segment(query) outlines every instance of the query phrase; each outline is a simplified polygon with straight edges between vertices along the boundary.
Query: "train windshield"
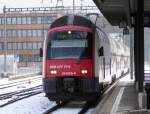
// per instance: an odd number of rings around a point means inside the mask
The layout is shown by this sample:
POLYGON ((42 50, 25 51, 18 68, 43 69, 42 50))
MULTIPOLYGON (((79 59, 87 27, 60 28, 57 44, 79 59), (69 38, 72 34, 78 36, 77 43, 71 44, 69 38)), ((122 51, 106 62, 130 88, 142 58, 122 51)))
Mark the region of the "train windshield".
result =
POLYGON ((82 59, 91 58, 92 56, 92 33, 88 32, 76 31, 62 31, 58 32, 54 32, 49 34, 47 49, 47 58, 50 59, 82 59))

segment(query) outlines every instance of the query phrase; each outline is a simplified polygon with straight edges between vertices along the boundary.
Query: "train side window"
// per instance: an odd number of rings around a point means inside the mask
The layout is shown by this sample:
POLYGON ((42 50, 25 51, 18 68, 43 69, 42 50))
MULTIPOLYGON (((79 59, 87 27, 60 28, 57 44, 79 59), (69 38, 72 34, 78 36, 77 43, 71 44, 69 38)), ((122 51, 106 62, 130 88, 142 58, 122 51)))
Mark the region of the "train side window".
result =
POLYGON ((102 45, 101 49, 100 47, 98 51, 99 56, 104 56, 104 50, 102 45))

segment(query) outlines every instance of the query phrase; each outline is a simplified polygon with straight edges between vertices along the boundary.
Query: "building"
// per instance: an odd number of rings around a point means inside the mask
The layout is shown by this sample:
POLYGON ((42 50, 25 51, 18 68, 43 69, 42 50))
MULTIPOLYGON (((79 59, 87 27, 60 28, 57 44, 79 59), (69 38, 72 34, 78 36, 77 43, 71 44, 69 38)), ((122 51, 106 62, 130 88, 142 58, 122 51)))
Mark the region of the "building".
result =
POLYGON ((10 9, 8 7, 5 12, 0 14, 0 55, 6 55, 6 59, 8 55, 14 55, 17 57, 19 57, 18 66, 20 67, 25 66, 23 67, 29 66, 33 66, 33 64, 37 66, 40 66, 42 60, 39 55, 39 49, 43 47, 43 43, 47 30, 48 30, 51 23, 53 21, 61 15, 57 13, 43 12, 34 12, 34 8, 32 13, 31 11, 29 12, 17 11, 17 9, 16 8, 14 12, 9 12, 10 9))

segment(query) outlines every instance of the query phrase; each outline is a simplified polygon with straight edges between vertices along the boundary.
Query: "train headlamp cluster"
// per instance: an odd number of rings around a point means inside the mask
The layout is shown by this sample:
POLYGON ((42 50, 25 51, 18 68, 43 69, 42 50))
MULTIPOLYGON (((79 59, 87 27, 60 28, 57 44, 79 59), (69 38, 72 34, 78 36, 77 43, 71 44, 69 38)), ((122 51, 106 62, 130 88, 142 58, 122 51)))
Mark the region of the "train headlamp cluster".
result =
POLYGON ((88 70, 84 69, 82 69, 81 72, 81 74, 87 74, 88 72, 88 70))
POLYGON ((52 70, 51 69, 50 74, 57 74, 57 71, 56 70, 52 70))

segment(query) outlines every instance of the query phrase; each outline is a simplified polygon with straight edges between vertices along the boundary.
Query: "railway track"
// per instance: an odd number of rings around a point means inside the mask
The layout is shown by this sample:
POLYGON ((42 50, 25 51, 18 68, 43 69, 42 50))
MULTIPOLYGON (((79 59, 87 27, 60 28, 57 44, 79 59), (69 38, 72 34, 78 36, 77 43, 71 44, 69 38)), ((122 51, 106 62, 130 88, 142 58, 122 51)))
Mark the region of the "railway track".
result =
POLYGON ((55 111, 59 109, 68 104, 68 102, 63 102, 61 103, 56 105, 50 108, 43 113, 44 114, 50 114, 55 111))
POLYGON ((24 80, 16 81, 4 84, 2 84, 0 85, 0 89, 4 89, 12 87, 17 86, 28 83, 30 81, 34 82, 42 79, 41 77, 35 77, 37 78, 33 78, 24 80))
MULTIPOLYGON (((63 102, 61 103, 56 105, 50 108, 43 113, 41 114, 51 114, 51 113, 56 111, 62 108, 67 107, 67 104, 68 106, 70 102, 63 102)), ((93 104, 96 104, 93 102, 88 102, 84 103, 84 104, 81 108, 81 110, 79 110, 78 114, 83 114, 87 112, 89 108, 93 107, 93 104)))
POLYGON ((41 85, 27 89, 19 91, 12 92, 4 94, 1 94, 0 96, 0 100, 3 101, 4 99, 5 102, 0 104, 0 107, 4 107, 5 106, 13 103, 20 100, 33 96, 39 94, 43 92, 42 85, 41 85))

